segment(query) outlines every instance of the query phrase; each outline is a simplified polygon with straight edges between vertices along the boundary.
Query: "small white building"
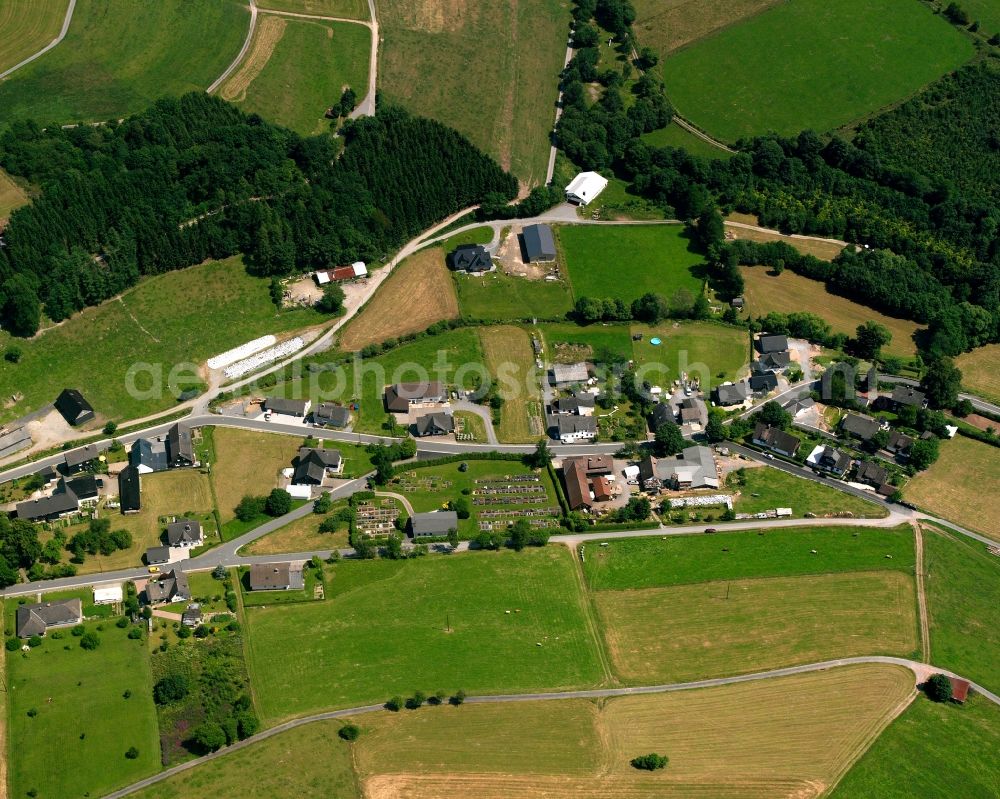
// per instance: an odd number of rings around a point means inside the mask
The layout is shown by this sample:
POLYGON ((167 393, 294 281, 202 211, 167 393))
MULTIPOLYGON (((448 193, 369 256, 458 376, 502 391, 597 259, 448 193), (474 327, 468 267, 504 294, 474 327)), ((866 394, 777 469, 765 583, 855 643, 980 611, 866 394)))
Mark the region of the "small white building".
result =
POLYGON ((595 172, 581 172, 573 179, 565 189, 566 201, 580 205, 585 206, 596 198, 607 186, 608 180, 595 172))
POLYGON ((123 592, 121 584, 118 585, 99 587, 94 587, 93 592, 93 600, 95 605, 111 604, 123 602, 123 592))
POLYGON ((304 500, 310 499, 312 495, 312 486, 307 484, 289 484, 286 488, 286 490, 293 499, 304 500))

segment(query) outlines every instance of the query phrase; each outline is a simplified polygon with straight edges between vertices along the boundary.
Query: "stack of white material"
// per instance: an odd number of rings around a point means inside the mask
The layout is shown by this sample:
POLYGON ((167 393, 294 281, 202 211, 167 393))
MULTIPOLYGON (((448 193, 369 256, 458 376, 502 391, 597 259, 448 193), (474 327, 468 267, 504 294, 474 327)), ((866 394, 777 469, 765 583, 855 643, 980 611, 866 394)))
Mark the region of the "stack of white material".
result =
POLYGON ((237 362, 225 369, 225 376, 230 379, 236 378, 245 375, 295 352, 302 348, 305 343, 301 337, 296 337, 237 362))
POLYGON ((274 335, 267 335, 248 342, 240 346, 208 359, 207 364, 210 369, 216 369, 223 368, 275 344, 277 340, 274 335))

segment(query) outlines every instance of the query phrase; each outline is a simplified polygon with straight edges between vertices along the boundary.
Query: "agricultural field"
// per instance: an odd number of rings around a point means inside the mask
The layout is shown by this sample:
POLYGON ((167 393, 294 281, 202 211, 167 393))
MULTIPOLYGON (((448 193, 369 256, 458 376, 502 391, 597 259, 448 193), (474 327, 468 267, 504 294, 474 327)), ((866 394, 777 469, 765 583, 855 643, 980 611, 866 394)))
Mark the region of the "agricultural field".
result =
MULTIPOLYGON (((241 549, 241 554, 252 555, 268 555, 347 547, 348 543, 348 522, 343 522, 335 533, 321 533, 318 528, 326 515, 310 514, 252 542, 241 549)), ((337 502, 330 516, 347 503, 337 502)))
POLYGON ((633 324, 630 329, 633 335, 642 335, 641 340, 632 340, 633 357, 637 366, 637 374, 640 379, 666 388, 684 372, 690 376, 701 375, 701 387, 706 393, 715 383, 735 379, 745 373, 750 355, 750 343, 745 329, 703 322, 665 322, 655 326, 633 324), (657 337, 662 343, 656 346, 650 342, 657 337))
POLYGON ((914 539, 911 527, 905 525, 892 529, 873 528, 817 527, 749 532, 720 533, 710 536, 661 537, 657 536, 611 541, 607 547, 589 543, 584 546, 584 572, 590 588, 597 591, 639 589, 731 580, 890 570, 912 575, 915 567, 914 539))
POLYGON ((597 592, 594 599, 608 649, 617 674, 627 683, 654 684, 716 677, 850 656, 879 654, 909 657, 918 649, 915 583, 913 577, 896 571, 886 571, 722 581, 639 590, 597 592))
POLYGON ((361 737, 351 746, 336 737, 341 721, 324 721, 286 732, 187 772, 137 794, 138 799, 162 799, 181 795, 194 799, 244 794, 253 788, 333 793, 339 797, 404 795, 416 799, 537 795, 594 798, 670 796, 765 799, 777 795, 814 795, 817 787, 831 785, 866 747, 912 693, 912 676, 900 668, 872 665, 688 692, 611 699, 602 706, 586 700, 427 708, 415 712, 367 714, 350 720, 362 727, 361 737), (663 751, 671 757, 668 769, 654 774, 638 773, 627 764, 637 752, 663 751), (273 780, 280 773, 287 783, 273 780))
MULTIPOLYGON (((221 74, 240 50, 250 22, 246 5, 235 0, 206 0, 194 4, 181 0, 161 0, 155 3, 122 3, 111 0, 79 0, 66 37, 60 45, 17 72, 0 85, 0 126, 15 119, 32 118, 41 123, 52 122, 102 121, 140 111, 161 96, 204 90, 221 74)), ((64 3, 49 3, 54 6, 64 9, 64 3)))
POLYGON ((245 495, 265 495, 277 486, 280 471, 290 466, 303 442, 302 438, 291 435, 269 433, 218 426, 212 432, 215 459, 211 471, 212 486, 217 502, 220 518, 223 524, 235 518, 235 507, 245 495))
POLYGON ((1000 562, 975 542, 946 537, 924 524, 924 565, 930 632, 932 662, 969 678, 994 691, 1000 691, 1000 562))
POLYGON ((809 128, 821 133, 855 121, 909 96, 972 57, 974 51, 970 41, 924 4, 881 0, 843 0, 834 4, 821 0, 804 0, 781 4, 738 25, 727 28, 669 56, 662 63, 668 95, 680 114, 710 133, 728 142, 772 131, 789 136, 809 128))
POLYGON ((358 24, 305 20, 265 14, 260 16, 250 51, 239 67, 219 89, 219 97, 306 136, 330 130, 331 121, 324 118, 325 110, 339 99, 345 87, 352 87, 360 100, 367 92, 369 55, 371 36, 369 28, 358 24))
POLYGON ((248 608, 247 612, 250 664, 262 716, 270 722, 327 708, 383 701, 396 693, 464 689, 470 692, 549 690, 597 684, 602 678, 596 643, 590 634, 570 554, 556 547, 520 552, 481 552, 403 561, 342 562, 332 567, 334 594, 323 601, 276 608, 248 608))
MULTIPOLYGON (((651 201, 632 192, 625 181, 612 177, 601 194, 585 207, 578 207, 576 211, 579 219, 592 219, 597 218, 607 221, 636 221, 665 220, 664 209, 651 201)), ((565 182, 569 182, 577 171, 571 167, 565 182)), ((561 178, 555 182, 557 186, 561 178)))
POLYGON ((812 480, 804 479, 778 469, 761 467, 739 469, 739 474, 732 473, 727 477, 726 488, 739 494, 734 503, 734 510, 738 513, 756 513, 781 507, 791 507, 794 517, 800 518, 808 513, 820 517, 849 514, 859 518, 882 518, 888 514, 883 505, 867 501, 812 480))
POLYGON ((396 267, 365 307, 346 326, 340 336, 338 348, 345 351, 358 351, 370 344, 377 344, 405 334, 423 331, 432 324, 442 320, 456 318, 459 314, 459 305, 445 260, 445 250, 433 246, 412 255, 396 267))
POLYGON ((598 298, 615 297, 630 302, 648 292, 655 292, 670 298, 681 288, 696 296, 701 289, 702 282, 699 271, 703 259, 686 237, 682 225, 559 226, 555 230, 575 297, 588 296, 598 298))
POLYGON ((736 24, 777 4, 778 0, 635 0, 634 5, 637 15, 633 28, 641 45, 651 47, 663 56, 675 50, 705 37, 720 29, 736 24))
POLYGON ((827 321, 835 332, 853 335, 859 325, 867 321, 875 321, 885 326, 892 334, 892 341, 884 350, 885 354, 911 358, 915 353, 914 335, 919 325, 910 321, 887 316, 878 311, 827 291, 822 282, 798 275, 786 270, 776 277, 766 267, 741 267, 745 285, 745 313, 754 316, 763 316, 772 311, 783 313, 802 311, 813 313, 827 321))
POLYGON ((991 511, 988 503, 984 504, 984 498, 1000 496, 1000 453, 990 445, 957 435, 954 439, 942 443, 940 456, 937 462, 909 482, 903 492, 906 500, 932 513, 980 532, 1000 542, 1000 517, 991 511))
MULTIPOLYGON (((0 8, 0 72, 7 70, 52 42, 58 36, 68 5, 68 0, 61 2, 54 0, 6 0, 0 8)), ((0 216, 4 215, 0 205, 0 216)))
POLYGON ((640 138, 647 144, 654 147, 670 147, 682 149, 693 155, 705 158, 727 160, 732 157, 732 153, 722 149, 689 132, 675 123, 671 123, 666 127, 644 134, 640 138))
MULTIPOLYGON (((311 310, 277 311, 269 296, 267 281, 247 275, 238 257, 147 278, 116 299, 85 309, 61 325, 47 329, 30 340, 15 340, 23 355, 19 363, 0 362, 0 395, 24 394, 24 399, 0 411, 0 420, 13 419, 51 402, 65 386, 82 386, 99 416, 117 420, 139 417, 175 406, 178 394, 186 387, 202 384, 194 369, 206 359, 261 335, 303 328, 323 322, 323 317, 311 310), (136 397, 126 390, 128 370, 136 364, 152 364, 153 374, 141 369, 135 376, 136 397), (170 387, 171 371, 178 365, 174 378, 176 385, 170 387), (176 296, 186 298, 183 304, 175 303, 176 296)), ((0 333, 0 348, 13 341, 6 333, 0 333)))
POLYGON ((479 328, 486 365, 497 384, 498 391, 505 401, 501 411, 500 423, 496 431, 499 441, 509 443, 528 443, 536 441, 545 435, 545 416, 540 387, 540 376, 537 369, 530 335, 524 329, 512 326, 479 328))
POLYGON ((12 796, 25 796, 36 790, 38 797, 101 795, 160 770, 156 717, 152 697, 152 680, 145 640, 128 640, 127 631, 111 623, 87 622, 86 629, 97 633, 101 643, 95 651, 82 650, 79 637, 71 636, 68 629, 47 635, 42 644, 27 654, 7 652, 9 747, 17 755, 7 759, 12 796), (125 751, 134 746, 139 752, 135 759, 125 758, 125 751), (58 767, 53 765, 53 745, 58 745, 58 767))
POLYGON ((962 382, 964 388, 982 397, 996 401, 1000 401, 1000 371, 996 368, 1000 360, 1000 345, 993 344, 984 346, 958 356, 955 361, 962 373, 962 382))
POLYGON ((384 38, 379 55, 379 87, 387 100, 436 119, 460 131, 516 175, 524 187, 544 184, 558 87, 568 33, 569 11, 557 0, 544 0, 530 5, 509 0, 448 7, 423 0, 389 0, 380 9, 380 32, 384 38))
POLYGON ((997 774, 995 753, 1000 750, 1000 708, 979 696, 974 696, 963 706, 935 703, 923 697, 916 699, 879 737, 845 776, 830 795, 831 799, 866 799, 877 796, 881 799, 948 799, 959 796, 965 799, 989 799, 1000 794, 1000 779, 997 774))
POLYGON ((259 8, 317 16, 329 16, 365 20, 369 19, 369 9, 365 0, 259 0, 257 4, 259 8))
POLYGON ((482 275, 454 274, 454 279, 461 315, 467 319, 518 320, 534 318, 549 319, 564 317, 573 307, 572 292, 565 281, 530 280, 526 278, 510 275, 499 270, 482 275))
POLYGON ((4 171, 0 169, 0 224, 5 223, 12 211, 28 203, 29 199, 24 190, 4 171))

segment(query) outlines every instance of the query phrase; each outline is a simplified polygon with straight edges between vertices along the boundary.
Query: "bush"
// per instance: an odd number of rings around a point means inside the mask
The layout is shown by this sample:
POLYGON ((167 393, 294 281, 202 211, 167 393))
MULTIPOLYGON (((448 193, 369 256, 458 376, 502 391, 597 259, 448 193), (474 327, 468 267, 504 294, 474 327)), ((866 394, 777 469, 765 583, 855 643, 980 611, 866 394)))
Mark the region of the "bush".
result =
POLYGON ((259 721, 255 715, 247 710, 244 710, 236 716, 238 735, 241 740, 249 737, 256 733, 259 728, 259 721))
POLYGON ((413 696, 407 698, 405 705, 407 709, 411 709, 411 710, 420 708, 426 700, 426 697, 424 693, 420 691, 416 691, 413 696))
POLYGON ((83 636, 86 631, 84 625, 77 625, 72 628, 71 633, 73 636, 78 637, 83 636))
POLYGON ((116 626, 121 629, 123 629, 128 626, 129 622, 125 617, 120 617, 116 622, 116 626))
POLYGON ((200 639, 206 638, 210 633, 209 629, 205 624, 200 624, 195 628, 194 632, 194 636, 200 639))
POLYGON ((132 746, 125 752, 125 756, 127 759, 134 760, 138 758, 139 754, 139 750, 134 746, 132 746))
POLYGON ((459 689, 450 699, 450 703, 455 706, 463 704, 466 698, 466 694, 463 689, 459 689))
POLYGON ((103 428, 103 433, 109 436, 114 435, 118 428, 118 425, 113 421, 108 421, 103 428))
POLYGON ((176 634, 179 639, 186 639, 191 637, 192 633, 191 629, 185 625, 182 625, 177 629, 176 634))
POLYGON ((277 517, 282 516, 290 512, 292 508, 292 499, 290 494, 284 489, 274 488, 268 496, 265 502, 264 509, 267 514, 273 517, 277 517))
POLYGON ((39 635, 34 635, 29 638, 27 642, 29 647, 34 648, 38 647, 43 643, 43 639, 39 635))
POLYGON ((172 674, 162 678, 154 685, 153 694, 155 703, 162 705, 177 701, 186 697, 189 691, 189 683, 187 677, 182 674, 172 674))
POLYGON ((395 696, 386 701, 385 708, 393 712, 397 712, 403 708, 403 699, 399 696, 395 696))
POLYGON ((6 348, 4 355, 5 360, 11 363, 17 363, 21 360, 22 352, 20 348, 14 344, 6 348))
POLYGON ((130 689, 126 689, 123 693, 122 695, 123 699, 127 699, 131 698, 132 694, 131 690, 130 689))
POLYGON ((6 650, 11 652, 16 651, 20 648, 21 644, 20 640, 15 637, 11 637, 6 640, 5 645, 6 650))
POLYGON ((194 732, 191 739, 197 749, 203 752, 212 752, 217 750, 226 744, 226 735, 221 725, 215 722, 205 722, 197 727, 194 732))
POLYGON ((925 685, 925 694, 932 700, 936 702, 949 702, 952 698, 952 687, 951 680, 944 674, 938 673, 931 676, 925 685))
POLYGON ((339 729, 338 732, 339 737, 347 741, 354 741, 360 736, 360 730, 358 726, 353 724, 346 724, 339 729))
POLYGON ((85 632, 80 638, 80 644, 81 648, 91 651, 96 649, 100 644, 100 639, 95 632, 85 632))
POLYGON ((30 708, 27 712, 27 716, 31 718, 33 718, 37 716, 38 712, 36 708, 30 708))
POLYGON ((227 575, 227 571, 225 567, 220 563, 213 569, 212 573, 212 577, 217 580, 221 581, 226 579, 227 575))
POLYGON ((142 630, 138 627, 132 627, 129 631, 127 637, 131 640, 138 640, 142 638, 142 630))
POLYGON ((653 753, 649 754, 640 756, 633 758, 630 762, 633 768, 652 771, 664 768, 668 762, 668 757, 653 753))
POLYGON ((241 500, 235 509, 236 517, 243 522, 249 522, 263 514, 266 502, 266 498, 257 496, 245 495, 241 500))

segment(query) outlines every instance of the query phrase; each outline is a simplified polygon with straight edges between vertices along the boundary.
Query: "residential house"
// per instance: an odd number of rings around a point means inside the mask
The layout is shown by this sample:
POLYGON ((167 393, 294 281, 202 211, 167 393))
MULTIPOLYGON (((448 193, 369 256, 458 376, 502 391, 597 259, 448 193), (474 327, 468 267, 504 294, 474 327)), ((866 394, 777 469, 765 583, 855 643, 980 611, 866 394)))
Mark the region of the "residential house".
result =
POLYGON ((802 414, 810 410, 816 406, 815 400, 811 397, 805 397, 791 400, 783 406, 785 410, 791 414, 794 419, 802 414))
POLYGON ((586 458, 564 458, 562 464, 563 479, 568 507, 571 511, 588 509, 592 506, 593 502, 586 466, 586 458))
POLYGON ((175 568, 171 571, 163 574, 157 579, 151 579, 147 582, 144 594, 148 604, 160 604, 186 600, 191 598, 191 593, 186 573, 175 568))
POLYGON ((169 546, 164 545, 162 546, 151 547, 146 550, 145 556, 147 565, 160 565, 169 563, 171 558, 171 551, 169 546))
POLYGON ((49 628, 57 628, 77 625, 81 623, 83 619, 81 599, 76 598, 66 600, 22 605, 17 607, 15 618, 16 635, 20 638, 24 639, 36 636, 44 636, 49 628))
POLYGON ((682 424, 688 424, 701 423, 704 411, 701 402, 697 399, 693 397, 686 397, 678 404, 678 421, 682 424))
POLYGON ((203 615, 201 611, 200 604, 196 603, 192 603, 181 613, 181 623, 187 627, 196 627, 202 623, 203 615))
POLYGON ((137 467, 129 465, 118 474, 118 488, 120 508, 121 513, 125 514, 138 513, 141 509, 141 496, 140 473, 137 467))
POLYGON ((201 546, 204 542, 204 532, 201 524, 197 520, 185 519, 178 519, 167 525, 166 532, 167 543, 171 547, 190 548, 201 546))
POLYGON ((686 448, 676 456, 656 459, 648 455, 639 462, 639 483, 646 491, 658 491, 663 489, 684 490, 706 488, 718 488, 720 484, 714 454, 710 448, 703 446, 693 446, 686 448))
POLYGON ((92 470, 97 468, 98 461, 102 452, 107 449, 107 445, 92 444, 69 451, 64 454, 63 472, 68 475, 75 474, 85 470, 92 470))
POLYGON ((566 444, 593 441, 597 435, 597 423, 595 418, 591 416, 556 415, 549 418, 551 436, 566 444))
POLYGON ((756 394, 764 395, 777 388, 778 381, 776 375, 772 372, 761 373, 753 374, 749 379, 749 385, 751 390, 756 394))
POLYGON ((15 513, 17 518, 36 522, 53 520, 77 512, 80 507, 80 501, 72 491, 68 489, 64 481, 60 480, 59 484, 50 496, 26 501, 16 504, 15 513))
POLYGON ((852 413, 848 413, 841 422, 841 431, 845 434, 854 437, 863 441, 867 441, 873 438, 878 432, 880 428, 879 422, 872 417, 864 414, 852 413))
POLYGON ((394 413, 407 413, 413 405, 431 404, 444 402, 447 398, 447 393, 443 383, 436 381, 426 382, 408 382, 395 384, 387 387, 384 392, 384 398, 387 411, 394 413))
POLYGON ((586 383, 589 378, 589 371, 586 362, 578 362, 571 364, 555 364, 549 371, 550 382, 558 388, 561 388, 578 384, 586 383))
POLYGON ((447 258, 448 264, 451 269, 469 274, 479 274, 491 271, 495 269, 490 253, 480 244, 465 244, 457 247, 447 258))
POLYGON ((712 391, 713 402, 717 405, 723 407, 739 405, 743 404, 751 395, 751 389, 747 381, 741 381, 737 383, 725 383, 715 387, 712 391))
POLYGON ((311 401, 269 397, 264 400, 263 407, 264 411, 301 418, 305 418, 308 414, 311 407, 311 401))
POLYGON ((551 228, 545 224, 535 224, 524 227, 521 235, 521 239, 525 261, 529 263, 544 262, 550 262, 556 260, 556 248, 551 228))
POLYGON ((586 171, 576 175, 566 187, 565 194, 567 201, 581 206, 585 206, 594 200, 608 185, 608 180, 597 173, 592 171, 586 171))
POLYGON ((598 502, 605 502, 610 501, 613 497, 613 493, 612 484, 607 477, 600 476, 593 479, 592 487, 594 500, 598 502))
POLYGON ((191 429, 187 426, 178 423, 172 426, 168 431, 166 438, 166 449, 168 465, 171 468, 193 467, 198 463, 195 455, 191 429))
POLYGON ((778 428, 758 422, 753 435, 753 443, 771 450, 787 457, 794 457, 801 444, 800 439, 778 428))
POLYGON ((674 412, 669 404, 660 402, 654 405, 650 413, 649 420, 651 429, 655 431, 660 425, 674 421, 674 412))
POLYGON ((786 335, 771 335, 763 334, 758 337, 757 346, 760 352, 764 354, 780 352, 784 352, 790 349, 786 335))
POLYGON ((417 418, 415 424, 416 434, 421 437, 437 435, 445 435, 454 433, 455 429, 455 425, 453 416, 447 413, 440 412, 426 414, 417 418))
POLYGON ((914 442, 914 438, 897 430, 890 431, 890 434, 885 449, 894 454, 900 456, 905 456, 914 442))
POLYGON ((856 476, 857 481, 871 485, 876 488, 883 486, 888 482, 888 471, 882 466, 873 461, 864 461, 858 465, 856 476))
POLYGON ((731 307, 737 310, 742 310, 745 305, 745 298, 742 296, 738 296, 733 298, 730 302, 731 307))
POLYGON ((827 445, 817 445, 806 460, 807 464, 821 470, 839 476, 844 474, 850 469, 852 462, 851 456, 847 453, 827 445))
POLYGON ((911 406, 919 409, 926 407, 927 403, 925 393, 907 385, 898 385, 894 387, 891 397, 892 404, 897 408, 904 406, 911 406))
POLYGON ((78 426, 94 420, 95 416, 94 410, 90 404, 77 389, 65 388, 58 396, 54 403, 55 407, 71 426, 78 426))
POLYGON ((554 413, 587 416, 593 415, 596 405, 596 397, 592 394, 582 392, 573 396, 556 399, 552 404, 552 409, 554 413))
POLYGON ((436 511, 432 512, 415 513, 410 519, 410 530, 413 538, 442 537, 448 536, 451 530, 458 530, 458 517, 456 511, 436 511))
POLYGON ((153 473, 167 470, 169 466, 166 444, 164 441, 141 438, 133 442, 129 452, 129 463, 141 474, 153 473))
POLYGON ((100 494, 100 490, 103 486, 103 480, 89 474, 78 476, 68 480, 61 480, 58 488, 76 496, 80 507, 96 505, 100 494))
POLYGON ((313 412, 313 422, 316 424, 339 428, 343 428, 347 426, 350 420, 350 409, 343 406, 328 402, 318 403, 318 405, 313 412))
POLYGON ((294 463, 292 482, 297 485, 321 485, 327 476, 335 476, 341 473, 343 468, 343 461, 340 451, 335 449, 321 449, 302 447, 299 451, 294 463))
POLYGON ((780 372, 787 368, 791 362, 790 352, 775 352, 762 354, 752 365, 752 371, 759 374, 773 372, 780 372))

